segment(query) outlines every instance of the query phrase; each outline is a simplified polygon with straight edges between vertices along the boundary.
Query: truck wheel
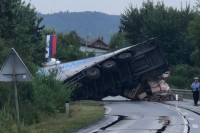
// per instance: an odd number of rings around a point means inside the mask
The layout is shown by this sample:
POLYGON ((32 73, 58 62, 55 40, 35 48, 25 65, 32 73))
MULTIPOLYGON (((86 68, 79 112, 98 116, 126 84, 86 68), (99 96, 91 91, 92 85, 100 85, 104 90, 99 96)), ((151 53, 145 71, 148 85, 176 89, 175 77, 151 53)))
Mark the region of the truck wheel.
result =
POLYGON ((131 60, 132 58, 132 54, 130 53, 123 53, 119 55, 118 54, 118 59, 123 62, 126 62, 131 60))
POLYGON ((116 62, 112 60, 110 60, 105 62, 102 64, 102 66, 103 68, 108 71, 112 71, 116 70, 116 62))
POLYGON ((98 69, 94 67, 91 68, 86 71, 86 75, 89 79, 94 80, 99 78, 100 77, 100 73, 99 69, 98 69))

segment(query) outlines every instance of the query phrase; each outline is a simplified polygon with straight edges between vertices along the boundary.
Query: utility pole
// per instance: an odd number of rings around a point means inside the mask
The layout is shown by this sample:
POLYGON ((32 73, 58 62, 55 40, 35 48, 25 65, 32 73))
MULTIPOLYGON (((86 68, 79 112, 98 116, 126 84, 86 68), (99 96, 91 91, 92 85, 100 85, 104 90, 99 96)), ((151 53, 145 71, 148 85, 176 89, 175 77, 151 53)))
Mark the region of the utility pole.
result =
POLYGON ((89 33, 86 38, 86 43, 85 54, 87 54, 87 49, 88 45, 89 37, 91 34, 92 33, 89 33))

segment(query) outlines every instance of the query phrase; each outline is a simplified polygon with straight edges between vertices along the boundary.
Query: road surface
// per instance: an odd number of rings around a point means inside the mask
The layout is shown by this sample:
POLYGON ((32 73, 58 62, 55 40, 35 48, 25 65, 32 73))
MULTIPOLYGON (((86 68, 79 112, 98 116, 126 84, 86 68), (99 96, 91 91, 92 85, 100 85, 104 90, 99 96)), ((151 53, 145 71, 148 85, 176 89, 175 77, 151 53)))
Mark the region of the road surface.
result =
POLYGON ((160 103, 140 101, 136 102, 127 101, 125 102, 104 102, 106 111, 105 112, 105 117, 101 120, 89 126, 79 130, 74 133, 199 133, 200 131, 199 126, 200 128, 200 117, 198 114, 176 106, 168 105, 160 103))

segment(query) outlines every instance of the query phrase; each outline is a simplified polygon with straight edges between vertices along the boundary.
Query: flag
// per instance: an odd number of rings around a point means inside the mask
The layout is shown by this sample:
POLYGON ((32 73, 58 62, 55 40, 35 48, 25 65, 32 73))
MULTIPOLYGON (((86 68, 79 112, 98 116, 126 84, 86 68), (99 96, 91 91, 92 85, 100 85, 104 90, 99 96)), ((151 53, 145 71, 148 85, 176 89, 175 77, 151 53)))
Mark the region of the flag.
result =
POLYGON ((54 58, 54 56, 56 52, 56 35, 47 35, 46 40, 46 48, 47 54, 44 56, 47 58, 54 58))

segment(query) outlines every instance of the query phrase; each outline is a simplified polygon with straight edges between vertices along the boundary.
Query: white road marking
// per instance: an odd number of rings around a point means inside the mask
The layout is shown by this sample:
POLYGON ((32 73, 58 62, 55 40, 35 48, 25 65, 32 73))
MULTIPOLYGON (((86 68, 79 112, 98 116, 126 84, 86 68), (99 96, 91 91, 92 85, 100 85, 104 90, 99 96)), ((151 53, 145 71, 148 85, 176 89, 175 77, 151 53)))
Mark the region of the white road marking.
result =
POLYGON ((178 111, 182 110, 180 108, 176 106, 175 110, 176 109, 178 111))
POLYGON ((187 116, 189 114, 186 112, 182 112, 182 115, 187 116))
POLYGON ((192 124, 192 128, 198 128, 198 124, 192 124))
POLYGON ((185 125, 189 124, 187 120, 187 119, 182 116, 182 117, 184 124, 185 125))
POLYGON ((187 118, 192 121, 195 119, 193 118, 187 118))
POLYGON ((184 129, 183 133, 188 133, 188 126, 184 126, 184 129))
MULTIPOLYGON (((182 119, 183 119, 184 125, 188 125, 189 124, 186 118, 184 118, 183 114, 184 113, 180 111, 182 110, 178 107, 177 106, 174 108, 171 106, 169 106, 169 108, 175 111, 180 115, 181 115, 182 119)), ((184 128, 183 133, 188 133, 188 126, 184 126, 184 128)))
POLYGON ((109 114, 110 113, 112 109, 110 107, 106 106, 104 106, 106 109, 105 114, 109 114))

